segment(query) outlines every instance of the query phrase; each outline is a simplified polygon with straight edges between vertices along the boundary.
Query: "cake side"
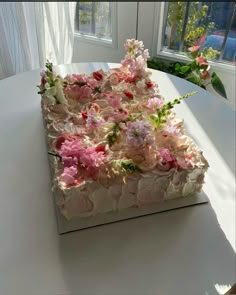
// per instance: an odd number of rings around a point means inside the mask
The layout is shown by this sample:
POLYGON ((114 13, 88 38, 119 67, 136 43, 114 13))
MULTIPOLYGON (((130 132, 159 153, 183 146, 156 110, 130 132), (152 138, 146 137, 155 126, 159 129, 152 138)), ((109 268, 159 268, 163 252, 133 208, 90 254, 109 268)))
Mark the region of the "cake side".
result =
POLYGON ((177 119, 172 109, 174 105, 190 95, 187 95, 167 103, 160 94, 158 86, 151 78, 151 74, 146 67, 146 61, 148 54, 141 42, 131 39, 126 42, 127 53, 120 68, 110 70, 106 72, 99 70, 88 75, 80 74, 67 75, 64 79, 54 73, 51 64, 47 64, 47 70, 42 75, 40 90, 42 97, 42 111, 51 155, 50 162, 53 179, 53 189, 57 198, 57 203, 62 213, 66 218, 90 216, 131 207, 139 207, 171 199, 190 195, 201 190, 208 164, 202 153, 191 139, 184 134, 183 120, 177 119))

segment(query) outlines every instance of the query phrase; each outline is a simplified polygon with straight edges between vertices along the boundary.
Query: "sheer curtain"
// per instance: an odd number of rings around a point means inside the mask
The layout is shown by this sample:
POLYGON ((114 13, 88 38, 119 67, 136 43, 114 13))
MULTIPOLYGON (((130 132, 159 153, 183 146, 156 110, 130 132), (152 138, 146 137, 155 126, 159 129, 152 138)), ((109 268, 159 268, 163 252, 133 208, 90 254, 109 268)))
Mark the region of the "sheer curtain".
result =
POLYGON ((74 38, 74 23, 76 2, 0 2, 0 79, 2 79, 20 72, 43 67, 47 59, 51 61, 55 64, 64 64, 71 63, 74 38))

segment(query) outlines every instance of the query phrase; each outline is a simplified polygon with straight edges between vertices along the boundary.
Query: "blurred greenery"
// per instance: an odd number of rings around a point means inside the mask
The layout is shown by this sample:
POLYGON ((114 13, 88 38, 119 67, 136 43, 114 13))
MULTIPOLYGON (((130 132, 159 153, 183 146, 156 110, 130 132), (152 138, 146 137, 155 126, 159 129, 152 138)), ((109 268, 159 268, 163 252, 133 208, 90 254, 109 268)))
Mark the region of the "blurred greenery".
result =
MULTIPOLYGON (((208 11, 209 7, 207 3, 197 2, 191 2, 189 6, 188 17, 184 39, 184 44, 183 51, 187 51, 187 48, 196 44, 197 44, 202 37, 213 30, 215 27, 215 23, 210 21, 209 22, 208 11)), ((175 50, 177 45, 181 42, 181 37, 183 29, 184 16, 186 11, 187 2, 169 2, 167 20, 167 24, 170 28, 170 40, 168 48, 175 50)), ((205 49, 204 54, 209 58, 213 59, 219 55, 218 51, 210 49, 205 49)))
POLYGON ((76 6, 77 14, 78 16, 79 14, 79 23, 82 24, 88 24, 91 22, 92 10, 94 9, 95 14, 95 18, 96 22, 100 22, 104 19, 103 18, 109 15, 110 3, 108 2, 101 2, 103 3, 98 2, 94 2, 80 1, 81 2, 77 2, 77 8, 76 6), (103 13, 101 14, 99 13, 99 9, 101 6, 102 4, 102 9, 103 13))
POLYGON ((77 30, 81 33, 92 34, 98 37, 104 37, 111 38, 111 31, 112 29, 110 24, 111 20, 111 11, 110 2, 94 2, 83 1, 77 2, 76 11, 76 22, 77 30))
POLYGON ((204 39, 215 27, 215 22, 210 21, 209 12, 209 3, 203 2, 191 2, 188 4, 185 2, 169 2, 168 5, 167 22, 166 26, 167 26, 166 34, 169 34, 168 46, 166 43, 166 39, 164 42, 168 49, 175 50, 179 50, 183 30, 185 14, 187 13, 188 17, 184 37, 184 41, 182 49, 183 53, 191 58, 191 61, 187 63, 165 61, 155 57, 150 58, 147 63, 149 68, 163 71, 187 80, 205 89, 206 89, 207 85, 211 84, 217 93, 227 98, 224 86, 222 82, 216 73, 210 74, 207 60, 214 60, 220 55, 220 51, 215 50, 211 47, 207 48, 203 48, 204 39), (195 49, 189 52, 189 48, 195 46, 195 49), (205 59, 205 64, 201 63, 201 59, 205 59), (187 11, 187 5, 189 5, 187 11))

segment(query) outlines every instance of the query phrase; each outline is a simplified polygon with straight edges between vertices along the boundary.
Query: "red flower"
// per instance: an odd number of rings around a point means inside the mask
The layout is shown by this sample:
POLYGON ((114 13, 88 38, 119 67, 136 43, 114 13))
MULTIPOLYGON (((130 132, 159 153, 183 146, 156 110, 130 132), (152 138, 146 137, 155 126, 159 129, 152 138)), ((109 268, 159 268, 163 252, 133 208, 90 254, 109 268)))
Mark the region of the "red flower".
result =
POLYGON ((196 60, 198 63, 199 64, 203 66, 208 66, 208 63, 206 59, 201 56, 200 56, 196 58, 196 60))
POLYGON ((41 81, 41 85, 45 86, 43 85, 45 85, 47 81, 46 82, 45 76, 42 76, 41 81))
POLYGON ((202 79, 206 80, 210 78, 210 73, 207 71, 205 71, 201 76, 202 79))
POLYGON ((86 120, 88 116, 87 111, 82 111, 81 114, 84 120, 85 119, 86 120))
POLYGON ((55 142, 55 146, 57 150, 60 150, 61 146, 64 142, 66 140, 65 136, 62 135, 58 137, 55 142))
POLYGON ((94 72, 93 73, 93 77, 98 81, 102 80, 103 79, 103 75, 98 71, 94 72))
POLYGON ((133 94, 132 93, 128 91, 124 91, 123 93, 125 94, 127 98, 132 99, 133 99, 133 94))
POLYGON ((150 81, 148 81, 147 83, 146 81, 146 86, 149 88, 151 88, 155 85, 150 81))
POLYGON ((95 146, 95 151, 98 152, 103 152, 105 154, 106 153, 105 146, 104 145, 100 145, 96 147, 95 146))
POLYGON ((118 111, 123 114, 126 115, 129 113, 125 110, 120 108, 118 111))

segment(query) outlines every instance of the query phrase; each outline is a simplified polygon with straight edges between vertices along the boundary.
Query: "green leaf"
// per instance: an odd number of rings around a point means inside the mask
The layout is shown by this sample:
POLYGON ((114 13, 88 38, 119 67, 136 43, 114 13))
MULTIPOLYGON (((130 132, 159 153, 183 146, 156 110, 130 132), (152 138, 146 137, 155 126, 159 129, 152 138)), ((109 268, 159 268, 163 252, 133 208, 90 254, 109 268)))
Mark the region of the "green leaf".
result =
POLYGON ((175 71, 179 72, 181 68, 180 64, 178 63, 176 63, 174 68, 175 70, 175 71))
POLYGON ((128 160, 126 161, 121 161, 121 167, 124 171, 129 173, 133 173, 137 171, 138 172, 142 172, 142 170, 136 165, 131 161, 133 160, 128 160))
POLYGON ((190 70, 190 66, 186 65, 181 67, 181 71, 182 73, 186 73, 190 70))
POLYGON ((111 132, 109 132, 109 135, 108 133, 107 138, 109 146, 111 146, 115 143, 117 139, 120 134, 120 128, 118 123, 115 123, 112 128, 111 132))
POLYGON ((194 51, 190 53, 190 55, 192 58, 196 58, 198 56, 198 52, 196 51, 194 51))
POLYGON ((226 91, 225 90, 224 86, 222 82, 215 72, 212 73, 211 82, 213 87, 216 92, 222 96, 227 99, 226 91))
POLYGON ((198 85, 198 81, 196 77, 192 76, 188 78, 187 77, 187 81, 191 82, 198 85))

